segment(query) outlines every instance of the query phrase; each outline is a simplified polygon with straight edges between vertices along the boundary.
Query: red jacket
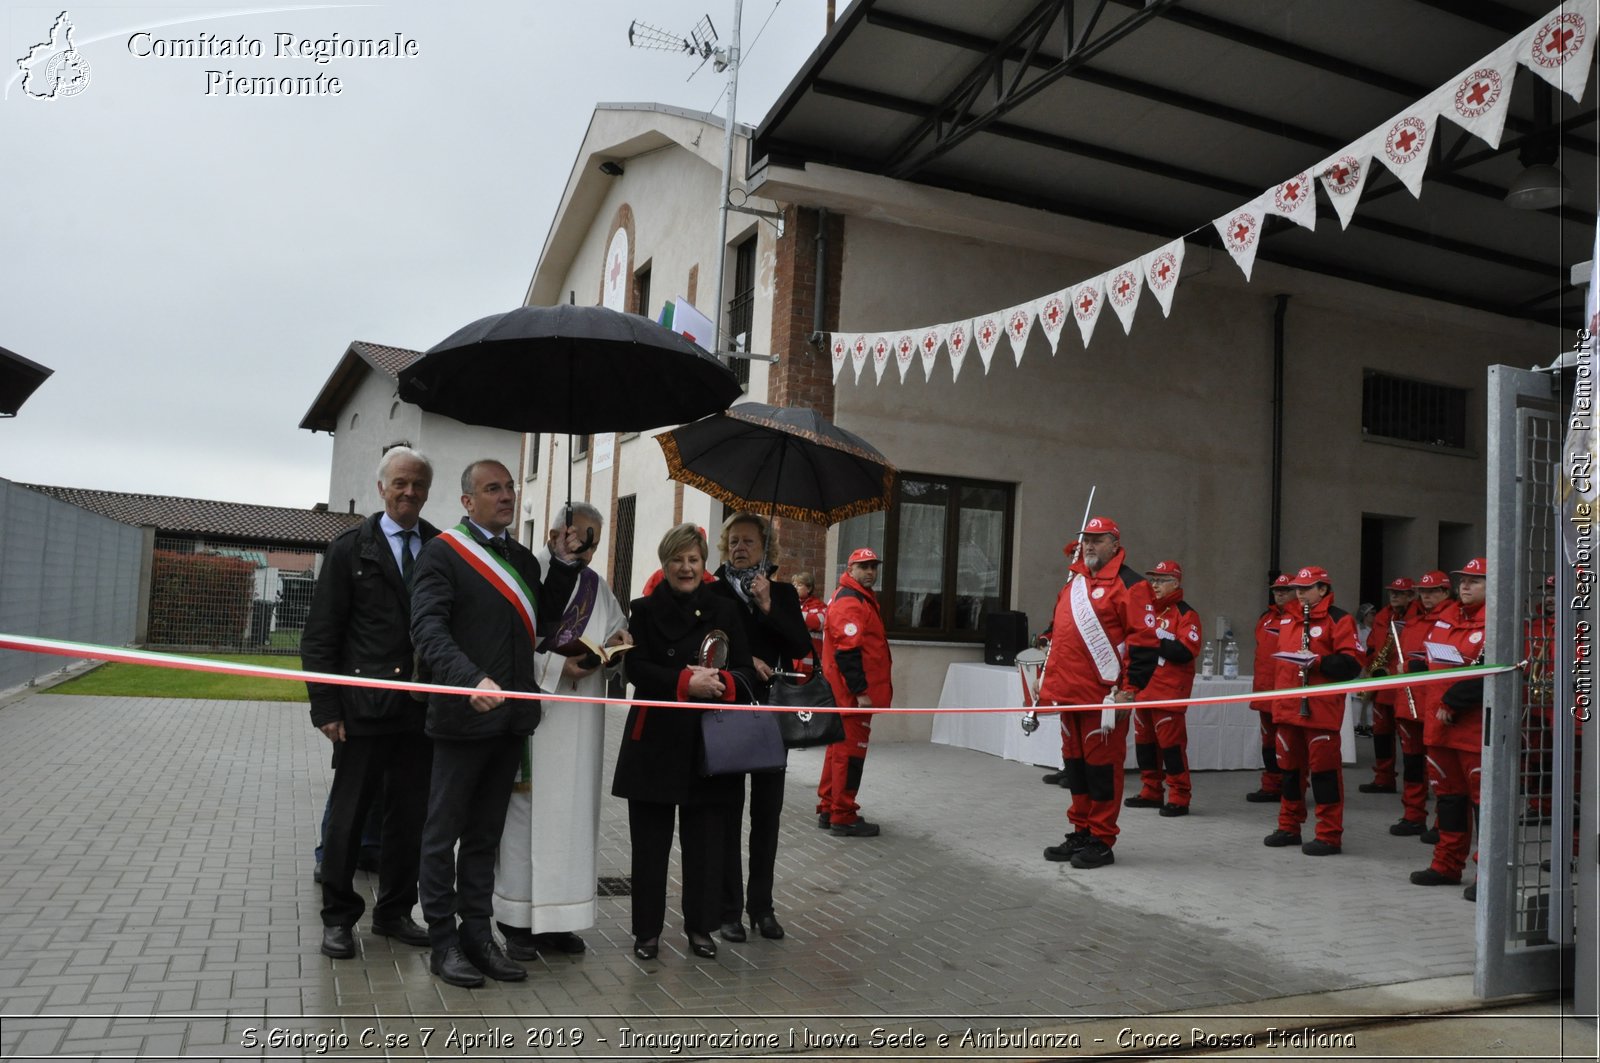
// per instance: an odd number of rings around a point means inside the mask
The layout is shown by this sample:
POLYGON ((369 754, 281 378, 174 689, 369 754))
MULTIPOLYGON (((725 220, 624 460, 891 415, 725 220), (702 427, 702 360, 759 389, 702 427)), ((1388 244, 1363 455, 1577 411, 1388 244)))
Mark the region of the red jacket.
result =
MULTIPOLYGON (((1426 745, 1472 751, 1482 749, 1482 731, 1483 679, 1473 678, 1450 684, 1434 684, 1430 689, 1435 692, 1430 699, 1430 710, 1424 718, 1424 741, 1426 745)), ((1480 663, 1485 641, 1485 607, 1481 604, 1472 610, 1453 602, 1456 607, 1441 621, 1449 626, 1442 630, 1437 626, 1428 641, 1446 642, 1456 649, 1466 665, 1480 663)), ((1429 670, 1440 670, 1458 665, 1433 661, 1429 670)))
MULTIPOLYGON (((1135 598, 1143 607, 1142 626, 1129 636, 1130 647, 1147 647, 1156 653, 1156 662, 1150 679, 1135 698, 1136 702, 1190 697, 1193 689, 1197 657, 1204 643, 1201 621, 1197 613, 1184 601, 1179 587, 1157 600, 1149 590, 1135 598)), ((1184 711, 1184 706, 1163 711, 1184 711)))
MULTIPOLYGON (((1331 591, 1311 609, 1308 622, 1296 602, 1287 608, 1288 622, 1281 627, 1279 651, 1299 653, 1305 647, 1319 658, 1307 670, 1303 679, 1298 665, 1278 659, 1277 690, 1356 679, 1363 664, 1353 617, 1333 605, 1334 596, 1331 591)), ((1338 694, 1274 701, 1274 722, 1321 730, 1337 730, 1342 726, 1346 695, 1338 694), (1308 716, 1301 716, 1302 705, 1310 710, 1308 716)))
POLYGON ((826 605, 820 597, 813 592, 801 601, 801 613, 819 659, 822 653, 826 605))
MULTIPOLYGON (((1445 597, 1433 611, 1418 610, 1416 617, 1401 633, 1401 648, 1404 653, 1404 670, 1408 672, 1429 671, 1425 648, 1426 641, 1445 642, 1460 604, 1452 598, 1445 597)), ((1396 718, 1411 719, 1414 704, 1416 719, 1425 720, 1432 715, 1432 710, 1443 691, 1438 684, 1399 689, 1395 703, 1396 718), (1411 696, 1408 701, 1405 692, 1408 688, 1411 696)))
POLYGON ((1070 566, 1076 576, 1059 592, 1050 631, 1052 640, 1040 688, 1040 704, 1100 704, 1115 686, 1138 690, 1147 684, 1156 664, 1154 654, 1147 651, 1130 660, 1127 642, 1129 630, 1143 619, 1136 619, 1133 608, 1134 588, 1147 585, 1133 569, 1125 564, 1125 552, 1120 551, 1096 573, 1091 573, 1081 559, 1070 566), (1072 606, 1073 584, 1082 582, 1085 597, 1116 658, 1114 678, 1105 680, 1080 627, 1072 606))
POLYGON ((845 573, 827 607, 824 629, 823 669, 839 709, 856 708, 858 695, 867 694, 874 708, 888 708, 892 699, 892 660, 878 603, 873 593, 845 573))
MULTIPOLYGON (((1280 663, 1273 655, 1279 650, 1281 638, 1281 627, 1288 622, 1287 614, 1273 603, 1261 615, 1255 623, 1255 650, 1252 681, 1252 691, 1268 691, 1276 689, 1277 670, 1280 663)), ((1270 701, 1252 701, 1250 707, 1256 711, 1271 712, 1274 703, 1270 701)))
MULTIPOLYGON (((1413 600, 1399 616, 1395 616, 1391 607, 1386 605, 1376 613, 1369 642, 1367 657, 1369 664, 1383 658, 1383 663, 1371 674, 1376 677, 1399 675, 1404 669, 1403 653, 1402 648, 1392 648, 1385 650, 1393 640, 1391 626, 1402 632, 1415 620, 1420 610, 1419 603, 1413 600)), ((1385 688, 1374 692, 1373 699, 1377 705, 1393 706, 1401 692, 1394 688, 1385 688)))

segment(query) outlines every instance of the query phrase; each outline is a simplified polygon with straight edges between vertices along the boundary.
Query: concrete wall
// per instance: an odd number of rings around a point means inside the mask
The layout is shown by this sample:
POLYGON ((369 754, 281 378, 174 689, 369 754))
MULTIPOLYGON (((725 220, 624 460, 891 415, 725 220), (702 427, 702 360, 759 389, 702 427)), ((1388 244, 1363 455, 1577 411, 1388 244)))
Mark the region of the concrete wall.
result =
MULTIPOLYGON (((121 646, 133 642, 143 597, 140 576, 146 553, 145 532, 0 479, 0 631, 14 634, 121 646)), ((70 662, 67 658, 0 650, 0 691, 58 670, 70 662)))

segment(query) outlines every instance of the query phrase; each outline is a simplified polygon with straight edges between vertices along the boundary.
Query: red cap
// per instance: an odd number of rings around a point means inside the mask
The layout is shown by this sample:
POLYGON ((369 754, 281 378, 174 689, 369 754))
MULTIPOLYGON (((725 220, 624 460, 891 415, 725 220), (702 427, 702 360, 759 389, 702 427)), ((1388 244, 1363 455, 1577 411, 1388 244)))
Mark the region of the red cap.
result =
POLYGON ((1288 585, 1292 587, 1310 587, 1319 583, 1328 584, 1331 588, 1331 578, 1324 568, 1317 566, 1308 566, 1300 569, 1290 581, 1288 585))
POLYGON ((1178 562, 1170 560, 1163 560, 1145 573, 1146 577, 1159 576, 1169 576, 1177 580, 1182 581, 1182 570, 1178 562))
POLYGON ((1093 517, 1084 525, 1082 535, 1109 534, 1120 539, 1120 530, 1115 522, 1109 518, 1099 517, 1093 517))
POLYGON ((1402 576, 1393 580, 1387 585, 1387 589, 1391 591, 1411 591, 1415 589, 1415 583, 1411 578, 1402 576))
POLYGON ((1462 575, 1487 576, 1487 560, 1484 556, 1470 560, 1461 569, 1455 570, 1453 574, 1462 575))
POLYGON ((848 559, 847 565, 862 564, 880 564, 881 560, 871 548, 863 547, 852 552, 848 559))
POLYGON ((1269 585, 1269 589, 1289 589, 1291 585, 1291 577, 1287 574, 1281 574, 1269 585))
POLYGON ((1451 586, 1448 575, 1440 570, 1434 570, 1425 574, 1417 580, 1416 585, 1418 589, 1447 589, 1451 586))
POLYGON ((1544 587, 1552 589, 1555 587, 1555 577, 1553 574, 1546 577, 1544 583, 1544 587))

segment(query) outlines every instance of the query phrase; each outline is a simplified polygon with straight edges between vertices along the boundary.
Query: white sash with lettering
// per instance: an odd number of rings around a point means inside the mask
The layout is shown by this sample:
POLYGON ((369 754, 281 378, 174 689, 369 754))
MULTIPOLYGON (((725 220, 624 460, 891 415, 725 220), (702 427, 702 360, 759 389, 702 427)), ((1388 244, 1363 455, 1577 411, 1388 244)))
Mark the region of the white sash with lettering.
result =
POLYGON ((1115 683, 1121 674, 1121 662, 1117 649, 1113 646, 1094 609, 1086 586, 1087 580, 1081 576, 1073 580, 1070 595, 1070 604, 1076 625, 1103 681, 1109 683, 1115 683))

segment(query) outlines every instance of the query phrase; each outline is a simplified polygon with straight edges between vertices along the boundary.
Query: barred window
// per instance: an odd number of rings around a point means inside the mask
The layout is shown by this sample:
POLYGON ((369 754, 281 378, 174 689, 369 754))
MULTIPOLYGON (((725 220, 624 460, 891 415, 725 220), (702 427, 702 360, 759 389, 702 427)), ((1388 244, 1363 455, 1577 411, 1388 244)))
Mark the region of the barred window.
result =
POLYGON ((1368 369, 1363 381, 1362 426, 1364 435, 1446 449, 1463 450, 1467 448, 1467 389, 1398 377, 1368 369))
MULTIPOLYGON (((752 234, 735 248, 735 261, 733 295, 728 305, 729 325, 729 348, 747 353, 753 350, 751 336, 755 298, 757 236, 752 234)), ((750 365, 748 358, 730 358, 730 365, 742 389, 748 389, 750 365)))

